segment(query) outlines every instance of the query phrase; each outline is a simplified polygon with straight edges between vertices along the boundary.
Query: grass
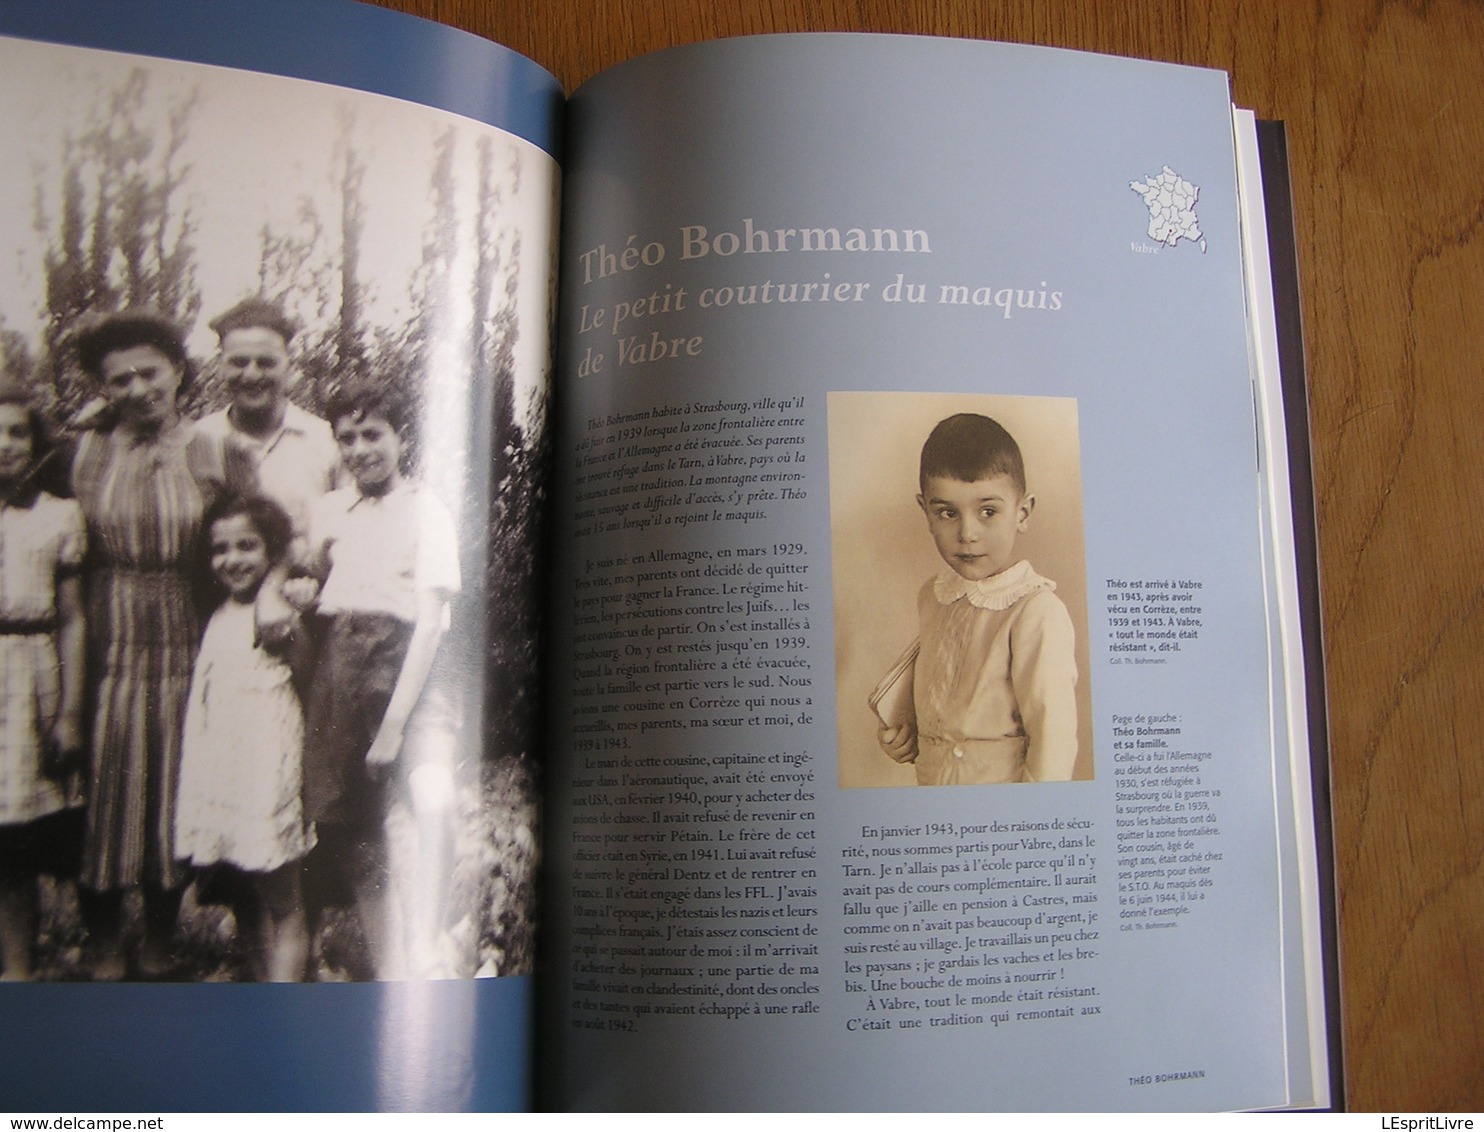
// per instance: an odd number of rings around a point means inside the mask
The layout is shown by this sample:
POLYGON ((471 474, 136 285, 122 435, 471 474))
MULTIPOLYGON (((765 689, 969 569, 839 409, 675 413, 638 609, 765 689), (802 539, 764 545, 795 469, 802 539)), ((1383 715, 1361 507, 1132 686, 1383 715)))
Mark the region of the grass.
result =
MULTIPOLYGON (((458 978, 530 974, 535 958, 535 906, 539 857, 536 787, 528 762, 512 757, 491 760, 457 784, 447 917, 440 947, 439 976, 458 978)), ((250 977, 229 906, 198 900, 198 885, 189 885, 182 901, 174 945, 172 981, 199 982, 244 981, 250 977)), ((94 961, 87 946, 75 882, 42 878, 35 964, 37 979, 86 982, 94 977, 94 961)), ((365 942, 358 918, 351 909, 330 909, 324 918, 313 968, 317 981, 349 981, 370 971, 365 942)), ((387 822, 394 883, 408 886, 408 863, 412 857, 412 825, 404 814, 387 822)), ((124 945, 127 952, 136 949, 142 937, 141 900, 136 892, 125 899, 124 945)))

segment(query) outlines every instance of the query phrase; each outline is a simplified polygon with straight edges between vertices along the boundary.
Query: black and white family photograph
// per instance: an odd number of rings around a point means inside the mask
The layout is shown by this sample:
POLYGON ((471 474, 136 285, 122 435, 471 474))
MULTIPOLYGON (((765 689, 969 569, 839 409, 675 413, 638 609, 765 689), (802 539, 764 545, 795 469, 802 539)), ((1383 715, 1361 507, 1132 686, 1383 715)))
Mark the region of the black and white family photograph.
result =
POLYGON ((0 153, 9 172, 0 184, 0 980, 333 981, 526 975, 534 959, 537 600, 535 593, 548 394, 554 164, 533 146, 467 120, 383 97, 244 72, 0 39, 0 153))
POLYGON ((1068 398, 942 394, 836 392, 828 402, 840 785, 845 787, 974 785, 1068 781, 1093 777, 1088 669, 1086 584, 1076 401, 1068 398))

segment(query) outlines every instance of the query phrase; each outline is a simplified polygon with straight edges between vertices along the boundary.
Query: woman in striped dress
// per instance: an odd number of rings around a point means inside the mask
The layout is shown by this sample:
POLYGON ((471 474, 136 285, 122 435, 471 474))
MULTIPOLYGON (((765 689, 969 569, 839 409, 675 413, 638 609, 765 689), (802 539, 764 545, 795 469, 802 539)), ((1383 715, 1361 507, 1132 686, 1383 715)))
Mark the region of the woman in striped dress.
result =
POLYGON ((171 323, 153 312, 137 310, 108 315, 78 335, 79 364, 97 381, 108 411, 101 426, 82 435, 73 463, 73 487, 87 522, 89 544, 88 605, 93 714, 92 775, 81 881, 86 887, 84 908, 95 953, 95 978, 118 978, 126 972, 119 938, 123 894, 139 886, 144 895, 146 936, 134 971, 145 978, 169 974, 171 940, 186 875, 174 852, 173 831, 183 717, 200 630, 191 579, 204 511, 221 493, 250 490, 255 479, 247 452, 195 431, 179 414, 176 401, 190 377, 183 337, 171 323))

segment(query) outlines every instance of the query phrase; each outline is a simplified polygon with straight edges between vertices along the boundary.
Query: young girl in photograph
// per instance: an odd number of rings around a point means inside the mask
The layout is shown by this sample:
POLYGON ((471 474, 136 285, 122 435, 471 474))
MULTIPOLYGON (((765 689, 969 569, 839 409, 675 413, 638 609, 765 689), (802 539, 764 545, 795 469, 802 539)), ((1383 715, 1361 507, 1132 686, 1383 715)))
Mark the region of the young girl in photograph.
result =
POLYGON ((348 888, 357 908, 375 977, 449 975, 438 954, 450 864, 453 747, 460 723, 444 682, 432 677, 440 644, 449 627, 450 602, 461 586, 454 522, 449 512, 430 490, 403 475, 402 460, 411 419, 409 406, 390 390, 364 387, 342 390, 330 399, 326 412, 351 486, 328 493, 312 508, 304 567, 317 583, 305 591, 303 578, 287 583, 295 605, 316 603, 323 636, 307 715, 312 741, 306 754, 305 808, 320 834, 320 846, 311 859, 314 891, 339 894, 348 888), (386 818, 396 809, 412 813, 416 876, 400 901, 388 899, 391 875, 386 818))
POLYGON ((85 550, 85 527, 78 503, 41 490, 51 471, 65 479, 65 468, 54 457, 26 388, 0 384, 0 964, 0 980, 30 980, 37 923, 37 879, 42 872, 74 872, 81 834, 77 781, 70 768, 83 747, 84 621, 79 573, 85 550))
POLYGON ((300 862, 314 839, 304 822, 301 800, 304 718, 289 665, 258 642, 254 604, 265 579, 284 556, 292 538, 290 517, 278 504, 261 496, 225 497, 209 509, 203 520, 209 574, 224 598, 207 625, 196 660, 186 709, 175 833, 177 853, 196 867, 225 866, 240 872, 230 883, 239 937, 258 981, 297 981, 303 977, 308 943, 300 880, 300 862))

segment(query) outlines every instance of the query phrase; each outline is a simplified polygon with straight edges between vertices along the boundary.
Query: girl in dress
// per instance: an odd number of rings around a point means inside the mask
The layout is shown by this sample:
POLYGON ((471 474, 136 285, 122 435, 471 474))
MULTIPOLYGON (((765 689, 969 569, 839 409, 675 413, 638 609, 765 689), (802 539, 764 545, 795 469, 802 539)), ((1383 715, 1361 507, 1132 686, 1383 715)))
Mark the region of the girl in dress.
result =
POLYGON ((261 496, 228 497, 209 508, 203 520, 209 573, 226 598, 208 622, 197 657, 186 708, 175 829, 176 851, 194 866, 223 866, 235 871, 231 888, 239 936, 258 981, 297 981, 303 977, 308 943, 300 879, 300 861, 314 840, 303 820, 301 794, 304 717, 288 663, 259 644, 254 614, 258 589, 289 548, 292 520, 278 504, 261 496))
POLYGON ((0 384, 0 961, 5 981, 29 980, 37 915, 36 881, 41 872, 75 872, 80 836, 77 782, 70 770, 81 750, 84 660, 84 621, 79 573, 85 548, 84 521, 77 503, 41 490, 50 473, 66 474, 50 447, 26 388, 0 384))

